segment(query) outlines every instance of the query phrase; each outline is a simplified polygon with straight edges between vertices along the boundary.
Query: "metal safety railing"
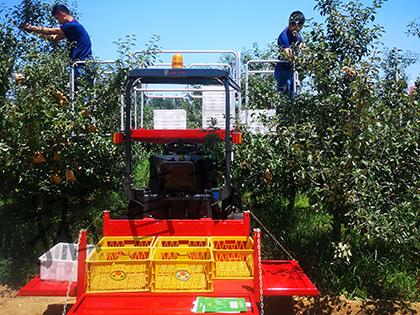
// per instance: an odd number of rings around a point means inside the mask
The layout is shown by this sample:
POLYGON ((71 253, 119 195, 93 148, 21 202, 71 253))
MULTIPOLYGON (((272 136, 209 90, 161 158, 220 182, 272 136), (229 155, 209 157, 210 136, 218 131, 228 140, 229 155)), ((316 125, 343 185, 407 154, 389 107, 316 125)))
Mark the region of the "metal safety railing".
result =
MULTIPOLYGON (((266 59, 264 60, 251 60, 246 63, 245 70, 245 105, 248 105, 249 101, 248 93, 249 89, 249 76, 253 74, 274 74, 274 70, 267 70, 269 69, 261 70, 252 70, 250 69, 250 65, 255 64, 271 64, 284 63, 288 63, 289 61, 274 59, 266 59)), ((293 83, 293 91, 295 94, 298 92, 298 88, 300 84, 298 73, 294 68, 293 71, 293 76, 294 74, 293 83)))
MULTIPOLYGON (((77 61, 72 64, 70 72, 70 78, 69 83, 70 93, 73 100, 73 93, 74 93, 76 89, 74 88, 76 87, 75 82, 75 68, 81 65, 87 64, 86 63, 86 61, 77 61)), ((94 61, 89 61, 93 64, 115 64, 116 62, 117 61, 107 60, 96 60, 94 61)), ((109 74, 112 72, 104 71, 102 72, 105 74, 109 74)))
MULTIPOLYGON (((241 92, 237 92, 236 103, 238 110, 232 113, 237 113, 244 112, 244 117, 240 118, 244 124, 248 123, 249 98, 250 76, 258 74, 274 74, 274 70, 268 68, 267 65, 281 63, 287 63, 288 61, 275 59, 257 60, 251 60, 246 63, 243 72, 240 53, 229 50, 164 50, 155 52, 159 55, 171 55, 178 53, 184 56, 193 55, 206 55, 219 56, 226 55, 231 56, 231 63, 224 63, 216 62, 206 63, 196 62, 189 64, 184 64, 184 68, 188 69, 205 67, 223 69, 228 71, 233 80, 240 86, 241 84, 241 77, 244 78, 245 91, 244 89, 244 99, 241 92), (253 70, 256 64, 265 64, 265 69, 253 70)), ((183 98, 187 97, 194 98, 202 98, 202 91, 212 91, 211 89, 194 86, 194 87, 186 85, 184 86, 165 87, 159 86, 148 86, 145 84, 141 84, 134 88, 133 117, 133 126, 135 129, 144 127, 144 106, 146 98, 183 98), (137 96, 140 92, 140 97, 137 96)), ((75 82, 75 67, 85 63, 85 61, 76 61, 71 68, 69 90, 72 100, 76 89, 75 82)), ((148 51, 136 51, 130 53, 129 59, 134 66, 136 64, 137 56, 148 54, 148 51)), ((293 92, 297 95, 300 84, 298 73, 293 71, 294 75, 293 86, 293 92)), ((121 130, 124 130, 124 104, 123 97, 121 97, 120 113, 121 117, 121 130)), ((166 62, 156 62, 148 67, 172 67, 171 63, 166 62)), ((99 61, 96 60, 92 63, 101 65, 106 64, 113 65, 116 61, 107 60, 99 61)), ((112 70, 100 70, 99 73, 106 74, 114 73, 112 70)), ((215 88, 214 92, 221 91, 215 88)), ((74 102, 71 107, 74 111, 74 102)), ((143 68, 143 65, 138 66, 143 68)))
MULTIPOLYGON (((245 75, 245 89, 244 94, 245 92, 244 112, 242 121, 245 125, 249 123, 249 87, 250 75, 261 74, 274 74, 275 71, 270 69, 251 70, 251 65, 260 64, 270 65, 274 64, 283 63, 288 63, 290 62, 285 60, 271 59, 267 59, 263 60, 250 60, 246 63, 244 75, 245 75)), ((293 90, 294 94, 298 94, 298 89, 300 85, 299 77, 297 71, 293 70, 293 90)), ((259 110, 263 111, 267 112, 267 110, 259 110)), ((272 113, 268 115, 275 114, 272 113)), ((255 110, 252 112, 255 113, 255 110)))
MULTIPOLYGON (((145 84, 141 84, 140 87, 134 87, 134 102, 133 106, 134 116, 134 128, 138 128, 137 123, 138 119, 137 115, 138 109, 137 93, 141 93, 140 98, 140 128, 144 128, 144 106, 145 98, 182 98, 186 97, 197 98, 202 98, 202 95, 196 93, 204 92, 204 89, 200 87, 186 85, 182 87, 178 86, 174 87, 150 87, 145 84), (178 93, 176 94, 167 94, 169 93, 178 93)), ((194 54, 196 55, 200 54, 219 55, 229 55, 233 57, 233 61, 232 65, 227 63, 200 63, 184 64, 184 68, 188 69, 195 68, 202 68, 202 67, 223 69, 227 70, 234 81, 240 86, 240 74, 241 68, 240 53, 229 50, 163 50, 158 52, 158 54, 166 55, 181 54, 182 56, 194 54)), ((130 54, 130 58, 131 62, 135 62, 137 55, 143 55, 148 53, 148 51, 137 51, 130 54)), ((154 63, 151 67, 171 67, 171 63, 154 63)), ((238 102, 237 106, 240 107, 242 97, 240 92, 238 92, 238 102)), ((215 89, 215 92, 221 90, 215 89)), ((205 91, 209 91, 209 89, 205 89, 205 91)))

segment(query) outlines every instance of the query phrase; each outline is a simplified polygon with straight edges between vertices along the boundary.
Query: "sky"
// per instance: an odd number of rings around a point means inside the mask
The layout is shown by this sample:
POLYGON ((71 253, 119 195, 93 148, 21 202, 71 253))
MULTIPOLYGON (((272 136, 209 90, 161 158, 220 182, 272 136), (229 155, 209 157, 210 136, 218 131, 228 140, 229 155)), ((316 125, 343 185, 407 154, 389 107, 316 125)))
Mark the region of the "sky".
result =
MULTIPOLYGON (((79 21, 87 30, 91 37, 94 55, 103 60, 114 60, 118 57, 115 41, 128 35, 135 34, 136 40, 132 51, 144 49, 153 35, 159 35, 160 39, 157 44, 164 50, 231 50, 239 52, 245 47, 250 49, 255 41, 261 49, 274 41, 282 30, 286 27, 290 13, 296 10, 302 11, 306 17, 320 23, 324 21, 315 8, 316 0, 283 1, 265 0, 242 1, 234 0, 114 0, 78 0, 77 5, 77 11, 79 15, 79 21)), ((408 23, 420 17, 419 0, 388 0, 377 13, 375 23, 383 26, 386 32, 382 38, 384 45, 391 48, 396 47, 405 51, 409 51, 420 53, 420 38, 406 35, 408 23)), ((414 79, 420 76, 420 62, 409 68, 408 73, 410 79, 414 79)), ((21 0, 0 0, 0 3, 5 3, 8 7, 20 4, 21 0)), ((363 5, 371 5, 373 0, 362 0, 363 5)), ((196 60, 185 60, 184 56, 184 63, 196 62, 196 60)), ((218 60, 200 60, 204 62, 214 62, 218 60)))

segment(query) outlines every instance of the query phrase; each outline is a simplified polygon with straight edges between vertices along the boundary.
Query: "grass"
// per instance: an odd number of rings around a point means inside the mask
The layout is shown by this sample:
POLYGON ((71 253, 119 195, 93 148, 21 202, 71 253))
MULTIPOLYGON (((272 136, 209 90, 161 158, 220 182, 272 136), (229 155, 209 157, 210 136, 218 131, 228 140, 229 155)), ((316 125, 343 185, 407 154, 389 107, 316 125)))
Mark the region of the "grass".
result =
MULTIPOLYGON (((406 247, 396 247, 395 245, 377 238, 367 237, 343 225, 343 242, 349 243, 352 255, 348 262, 344 261, 338 262, 333 259, 332 232, 332 216, 324 211, 315 211, 309 206, 308 199, 304 194, 299 194, 296 199, 295 206, 292 212, 287 212, 287 201, 278 199, 274 202, 253 205, 253 212, 270 232, 294 258, 298 260, 300 265, 317 287, 322 295, 339 295, 344 294, 349 298, 363 299, 367 298, 415 301, 419 301, 420 285, 418 278, 418 265, 409 262, 403 257, 411 255, 405 251, 406 247)), ((270 236, 262 228, 263 246, 263 259, 290 259, 270 236)), ((253 227, 260 227, 257 222, 253 222, 253 227)))

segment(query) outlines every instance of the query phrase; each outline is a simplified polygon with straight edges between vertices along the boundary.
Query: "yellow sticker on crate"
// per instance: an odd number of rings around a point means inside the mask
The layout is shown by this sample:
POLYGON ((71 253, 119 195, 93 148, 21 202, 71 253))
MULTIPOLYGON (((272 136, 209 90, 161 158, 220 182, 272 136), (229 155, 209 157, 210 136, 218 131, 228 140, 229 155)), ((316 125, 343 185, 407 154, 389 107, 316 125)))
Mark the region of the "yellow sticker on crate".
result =
POLYGON ((120 270, 117 270, 113 271, 110 275, 111 279, 115 281, 121 281, 125 279, 126 277, 126 273, 124 271, 120 270))

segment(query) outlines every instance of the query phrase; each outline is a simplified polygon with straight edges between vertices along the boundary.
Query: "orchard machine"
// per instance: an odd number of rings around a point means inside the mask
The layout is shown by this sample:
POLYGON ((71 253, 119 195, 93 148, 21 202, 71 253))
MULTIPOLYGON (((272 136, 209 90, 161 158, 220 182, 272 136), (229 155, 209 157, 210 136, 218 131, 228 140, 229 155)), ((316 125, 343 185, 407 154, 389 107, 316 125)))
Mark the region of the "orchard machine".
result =
POLYGON ((70 250, 70 267, 63 266, 51 252, 47 263, 41 262, 41 274, 20 290, 20 295, 39 295, 76 296, 76 301, 66 314, 141 314, 148 315, 210 313, 228 314, 235 312, 246 314, 262 314, 264 310, 264 297, 271 296, 318 295, 318 291, 299 266, 296 260, 261 260, 261 230, 250 230, 250 211, 243 211, 239 195, 232 188, 231 169, 232 151, 241 141, 241 133, 234 128, 230 118, 236 115, 237 110, 233 104, 241 99, 239 60, 232 71, 217 67, 184 67, 180 54, 175 54, 172 65, 133 69, 128 71, 125 87, 125 104, 122 109, 122 131, 113 135, 113 142, 125 145, 126 163, 124 190, 131 203, 126 216, 111 219, 111 213, 103 212, 103 238, 94 246, 87 246, 87 230, 80 231, 76 255, 70 244, 60 246, 59 253, 70 250), (195 95, 202 93, 202 129, 187 129, 185 121, 185 110, 154 110, 154 129, 139 128, 133 118, 137 110, 137 92, 149 96, 163 87, 162 91, 172 91, 174 85, 180 87, 179 91, 195 95), (164 155, 149 156, 150 170, 149 187, 139 189, 133 184, 132 163, 132 144, 137 141, 155 143, 164 145, 164 155), (223 180, 219 179, 215 161, 201 148, 210 137, 223 142, 225 155, 223 180), (42 277, 42 268, 60 270, 68 279, 42 277), (217 117, 219 128, 206 125, 211 117, 217 117), (222 112, 217 110, 222 105, 222 112))

